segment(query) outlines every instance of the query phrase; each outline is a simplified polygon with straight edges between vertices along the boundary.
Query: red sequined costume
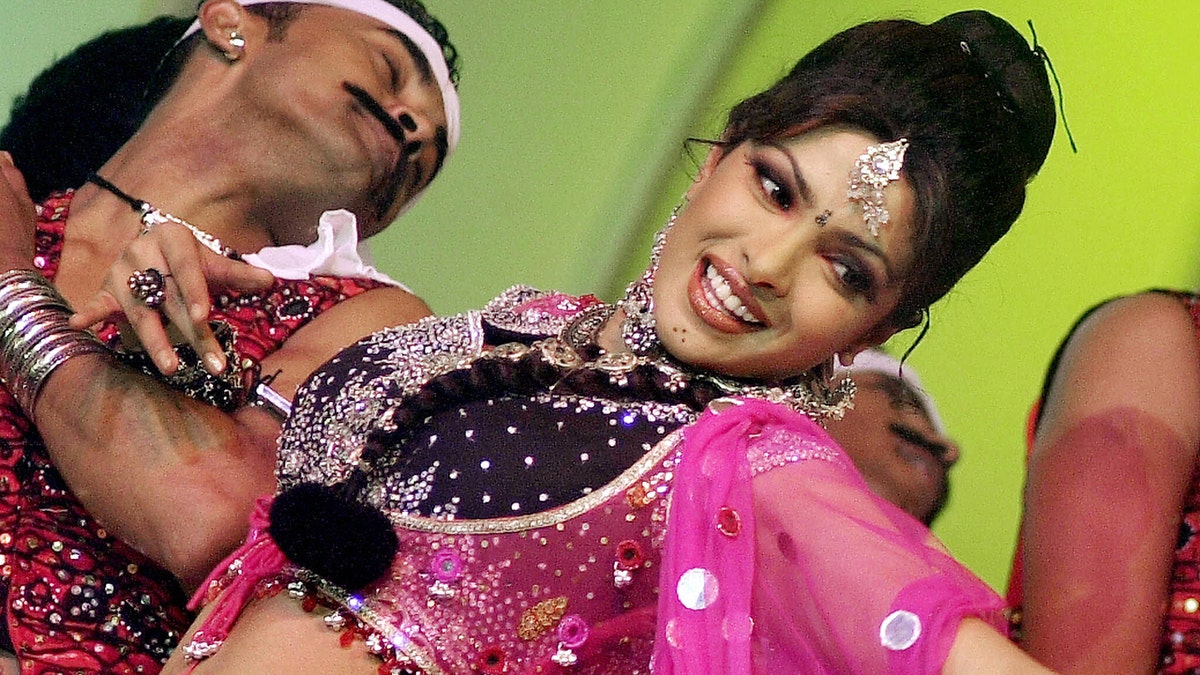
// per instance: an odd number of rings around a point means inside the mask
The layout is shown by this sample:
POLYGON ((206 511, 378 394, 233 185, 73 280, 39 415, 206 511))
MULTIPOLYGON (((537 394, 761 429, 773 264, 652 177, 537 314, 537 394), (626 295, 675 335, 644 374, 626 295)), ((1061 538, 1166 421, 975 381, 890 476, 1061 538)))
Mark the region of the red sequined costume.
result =
MULTIPOLYGON (((192 618, 184 608, 186 598, 170 574, 110 535, 75 500, 51 462, 39 435, 6 388, 0 388, 0 588, 4 593, 0 641, 19 656, 22 675, 59 673, 156 674, 192 618)), ((233 346, 246 372, 257 373, 259 363, 313 317, 341 301, 382 284, 378 282, 316 276, 308 281, 277 281, 270 291, 259 297, 222 296, 216 299, 212 317, 234 328, 233 346)), ((57 272, 72 192, 55 195, 39 206, 35 264, 51 281, 57 272)), ((112 344, 117 338, 115 326, 106 326, 100 335, 112 344)))
MULTIPOLYGON (((1168 595, 1167 610, 1164 617, 1159 672, 1168 675, 1188 675, 1200 673, 1200 466, 1194 468, 1191 487, 1184 500, 1176 549, 1174 553, 1168 595)), ((1023 602, 1023 553, 1021 541, 1024 537, 1019 537, 1006 597, 1014 639, 1020 639, 1021 609, 1023 602)), ((1196 327, 1197 339, 1200 340, 1200 296, 1190 293, 1171 291, 1154 291, 1174 296, 1185 305, 1196 327)), ((1027 450, 1031 452, 1043 401, 1037 401, 1030 412, 1026 433, 1027 450)), ((1077 320, 1076 327, 1085 318, 1102 303, 1077 320)), ((1054 374, 1052 370, 1046 381, 1054 374)))

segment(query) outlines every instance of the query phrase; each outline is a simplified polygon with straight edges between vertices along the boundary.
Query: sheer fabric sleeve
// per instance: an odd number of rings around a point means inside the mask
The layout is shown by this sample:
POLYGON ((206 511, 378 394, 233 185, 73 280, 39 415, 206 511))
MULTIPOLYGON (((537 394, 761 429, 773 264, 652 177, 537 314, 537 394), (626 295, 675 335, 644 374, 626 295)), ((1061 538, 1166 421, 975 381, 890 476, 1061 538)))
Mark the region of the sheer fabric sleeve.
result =
MULTIPOLYGON (((751 609, 760 638, 759 672, 769 672, 787 663, 808 662, 823 663, 822 672, 939 673, 963 617, 978 617, 1005 631, 1001 599, 946 553, 921 524, 890 504, 874 496, 840 449, 835 460, 804 459, 759 475, 754 480, 757 556, 751 609)), ((757 443, 766 454, 783 452, 806 439, 794 432, 778 431, 763 435, 757 443)))
POLYGON ((660 598, 660 661, 670 662, 670 673, 939 673, 963 617, 977 617, 1004 632, 1001 598, 951 558, 922 525, 898 509, 873 495, 846 456, 815 423, 780 406, 750 400, 717 414, 708 413, 688 432, 673 493, 660 598), (680 580, 698 568, 712 577, 699 594, 680 580), (708 511, 683 532, 671 528, 685 524, 688 512, 708 511), (741 526, 736 536, 729 536, 732 522, 741 526), (750 667, 737 670, 743 659, 750 667))

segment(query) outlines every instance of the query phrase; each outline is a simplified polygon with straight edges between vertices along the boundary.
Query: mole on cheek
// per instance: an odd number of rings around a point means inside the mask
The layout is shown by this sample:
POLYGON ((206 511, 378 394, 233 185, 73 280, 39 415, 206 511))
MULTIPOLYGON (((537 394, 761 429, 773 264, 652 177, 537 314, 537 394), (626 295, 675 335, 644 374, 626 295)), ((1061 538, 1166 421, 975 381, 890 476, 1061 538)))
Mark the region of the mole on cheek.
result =
POLYGON ((796 563, 798 559, 797 547, 791 536, 785 532, 777 535, 777 545, 782 555, 790 562, 796 563))

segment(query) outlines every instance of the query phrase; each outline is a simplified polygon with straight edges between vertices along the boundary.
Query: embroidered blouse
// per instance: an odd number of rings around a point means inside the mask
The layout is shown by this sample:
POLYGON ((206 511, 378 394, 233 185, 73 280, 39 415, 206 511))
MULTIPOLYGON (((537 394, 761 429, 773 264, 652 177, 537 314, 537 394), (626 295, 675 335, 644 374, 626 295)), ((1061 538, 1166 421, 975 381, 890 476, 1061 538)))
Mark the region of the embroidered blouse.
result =
POLYGON ((360 638, 382 661, 383 673, 540 673, 633 674, 654 673, 939 672, 962 617, 977 616, 1003 630, 1002 602, 990 589, 955 562, 917 521, 872 494, 843 451, 811 420, 781 405, 757 399, 722 400, 724 411, 703 410, 677 381, 640 382, 626 371, 597 369, 583 383, 566 374, 547 388, 535 371, 548 365, 509 343, 553 351, 537 338, 551 336, 593 301, 516 287, 483 310, 382 331, 343 351, 305 383, 282 436, 278 477, 284 490, 304 483, 341 484, 368 464, 359 496, 388 515, 399 540, 399 551, 382 579, 355 593, 287 560, 268 532, 271 498, 263 498, 246 545, 217 570, 193 602, 216 602, 210 618, 183 649, 194 663, 217 651, 245 605, 265 593, 287 593, 311 609, 326 607, 325 624, 347 643, 360 638), (383 429, 402 439, 379 454, 374 434, 383 429))

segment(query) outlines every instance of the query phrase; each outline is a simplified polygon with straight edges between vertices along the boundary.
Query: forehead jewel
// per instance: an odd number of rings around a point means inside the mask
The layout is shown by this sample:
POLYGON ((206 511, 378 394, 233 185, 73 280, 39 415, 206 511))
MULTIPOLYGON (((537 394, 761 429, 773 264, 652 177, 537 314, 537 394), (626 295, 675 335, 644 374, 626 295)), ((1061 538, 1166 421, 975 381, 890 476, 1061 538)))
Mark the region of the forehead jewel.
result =
POLYGON ((898 140, 870 146, 857 160, 849 178, 848 198, 861 205, 863 218, 871 234, 878 238, 880 228, 888 223, 890 217, 884 202, 884 189, 892 182, 899 179, 909 142, 903 138, 898 140))
MULTIPOLYGON (((245 6, 270 2, 286 2, 323 5, 351 10, 378 20, 405 35, 418 47, 430 65, 439 87, 447 121, 447 157, 456 147, 460 136, 461 118, 459 99, 440 45, 424 28, 407 14, 385 0, 239 0, 241 5, 245 6)), ((180 42, 200 30, 200 21, 194 21, 181 38, 180 42)))

